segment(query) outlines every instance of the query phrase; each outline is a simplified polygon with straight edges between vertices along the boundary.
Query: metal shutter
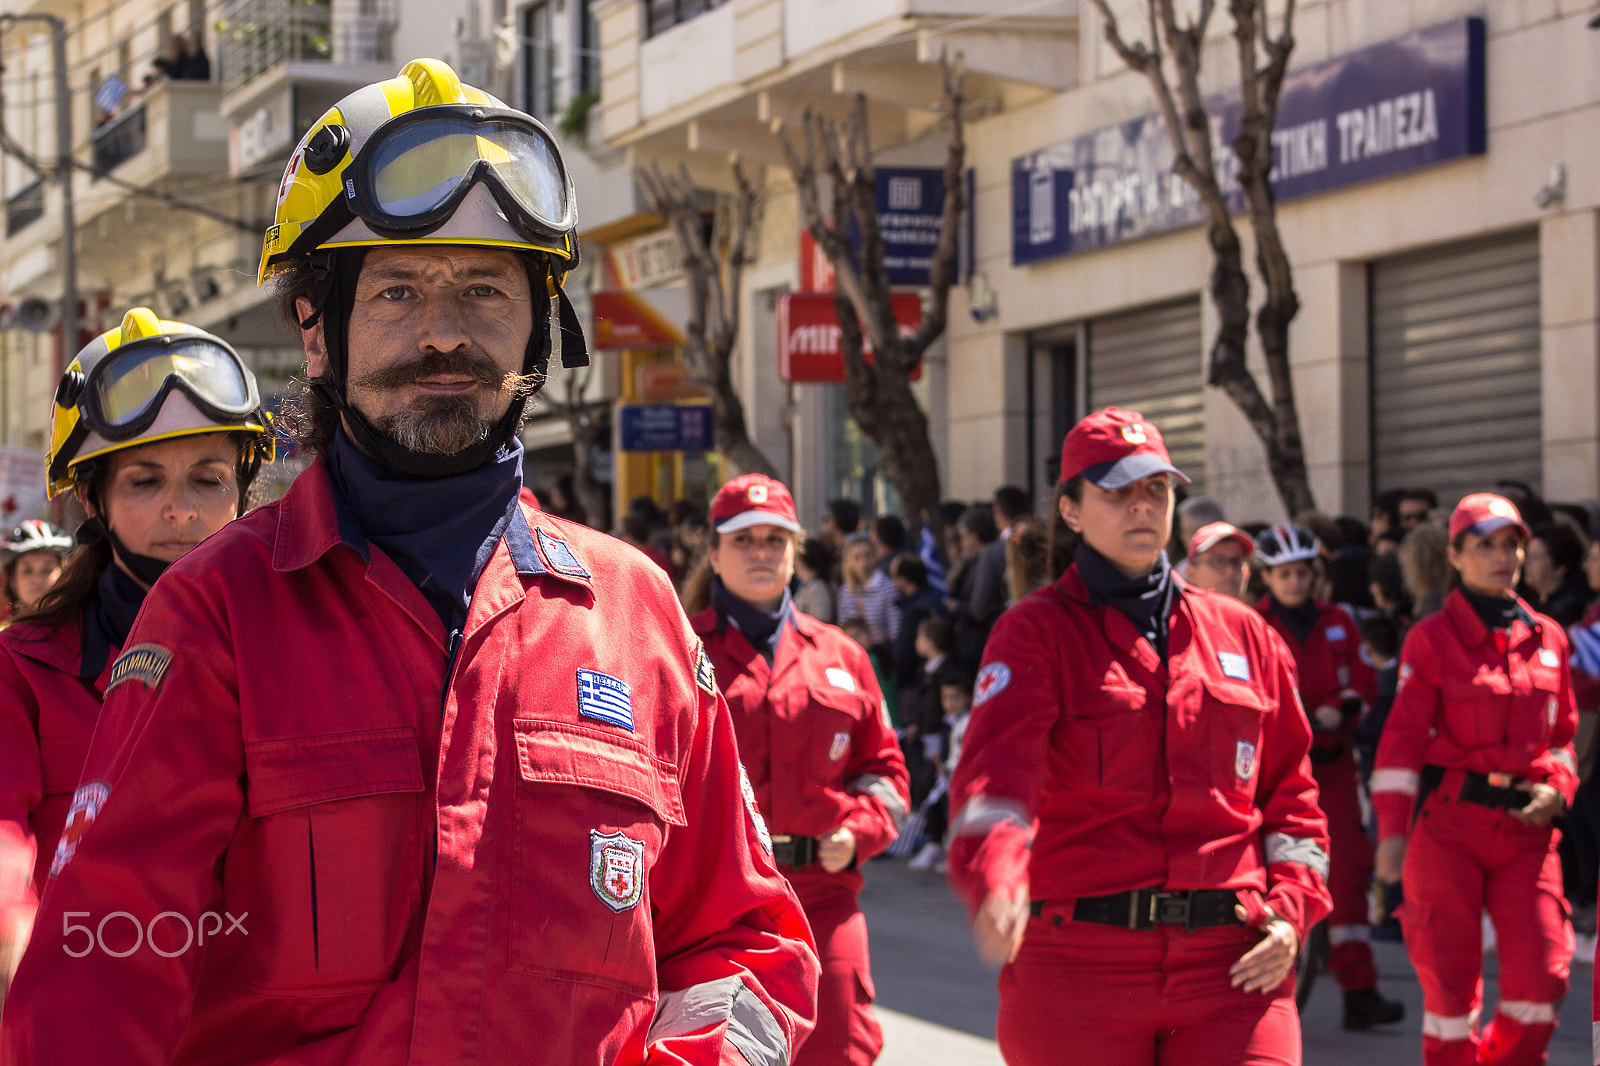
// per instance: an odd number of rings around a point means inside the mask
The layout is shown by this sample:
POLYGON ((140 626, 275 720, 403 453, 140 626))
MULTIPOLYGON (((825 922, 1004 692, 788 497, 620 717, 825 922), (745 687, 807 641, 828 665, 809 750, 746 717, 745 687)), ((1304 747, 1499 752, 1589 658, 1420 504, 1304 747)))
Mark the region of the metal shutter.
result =
POLYGON ((1161 431, 1175 465, 1193 480, 1190 495, 1205 492, 1205 422, 1203 408, 1203 354, 1200 301, 1194 297, 1090 321, 1088 331, 1088 394, 1090 411, 1111 405, 1139 411, 1161 431))
POLYGON ((1447 510, 1466 493, 1488 489, 1499 479, 1517 480, 1542 491, 1539 270, 1537 231, 1379 261, 1370 266, 1371 310, 1373 476, 1375 492, 1412 487, 1433 489, 1447 510))

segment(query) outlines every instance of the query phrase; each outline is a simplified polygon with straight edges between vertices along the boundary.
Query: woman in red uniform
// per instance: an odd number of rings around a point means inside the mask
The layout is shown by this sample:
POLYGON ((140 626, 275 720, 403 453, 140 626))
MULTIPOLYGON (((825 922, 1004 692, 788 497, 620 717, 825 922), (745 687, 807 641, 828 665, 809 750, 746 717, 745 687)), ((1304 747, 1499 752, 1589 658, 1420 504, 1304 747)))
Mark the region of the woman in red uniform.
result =
POLYGON ((7 955, 1 978, 8 977, 26 943, 32 915, 63 835, 73 832, 65 823, 114 662, 150 585, 175 560, 237 515, 260 461, 272 455, 272 440, 251 372, 225 342, 182 323, 161 320, 139 307, 81 351, 64 376, 53 412, 48 474, 51 496, 72 490, 89 516, 57 582, 38 601, 20 608, 0 637, 0 951, 7 955))
POLYGON ((1369 899, 1374 852, 1363 822, 1359 796, 1359 777, 1351 740, 1362 713, 1376 699, 1376 676, 1360 655, 1360 636, 1353 618, 1340 606, 1318 602, 1312 596, 1320 545, 1309 529, 1279 524, 1260 533, 1255 542, 1255 554, 1269 592, 1256 607, 1289 648, 1296 664, 1300 699, 1314 732, 1310 759, 1330 837, 1330 889, 1334 907, 1329 919, 1329 968, 1338 980, 1344 996, 1343 1027, 1354 1031, 1398 1022, 1404 1018, 1404 1004, 1382 998, 1376 988, 1378 976, 1370 943, 1369 899))
POLYGON ((1574 937, 1568 924, 1553 820, 1571 801, 1578 781, 1572 743, 1576 727, 1566 636, 1558 624, 1531 611, 1513 592, 1530 532, 1510 500, 1477 493, 1462 500, 1451 516, 1449 556, 1461 582, 1438 611, 1413 627, 1402 649, 1399 688, 1377 751, 1370 789, 1379 824, 1378 875, 1386 881, 1404 880, 1406 901, 1399 912, 1407 947, 1424 992, 1423 1053, 1426 1066, 1543 1064, 1559 1004, 1566 992, 1574 937), (1477 1032, 1482 986, 1481 914, 1487 911, 1497 933, 1500 997, 1494 1019, 1477 1032))
MULTIPOLYGON (((786 486, 757 473, 727 482, 713 500, 708 554, 710 605, 690 619, 704 644, 733 718, 741 759, 772 836, 774 858, 796 893, 811 924, 822 963, 817 1025, 793 1066, 865 1065, 874 1061, 882 1047, 882 1033, 874 1017, 865 920, 856 899, 863 882, 858 867, 893 842, 908 805, 908 775, 866 652, 840 630, 796 611, 789 600, 799 522, 786 486)), ((686 596, 694 610, 694 582, 686 596)))
POLYGON ((961 761, 953 779, 949 875, 968 908, 980 953, 1001 964, 998 1037, 1003 1055, 1015 1066, 1078 1061, 1103 1066, 1296 1064, 1301 1058, 1291 973, 1299 940, 1330 908, 1326 889, 1327 837, 1307 759, 1311 733, 1296 705, 1292 658, 1256 612, 1231 597, 1192 588, 1172 573, 1164 551, 1173 518, 1172 465, 1158 430, 1138 414, 1112 407, 1085 418, 1068 435, 1063 447, 1061 517, 1083 540, 1064 576, 1003 614, 986 647, 961 761))

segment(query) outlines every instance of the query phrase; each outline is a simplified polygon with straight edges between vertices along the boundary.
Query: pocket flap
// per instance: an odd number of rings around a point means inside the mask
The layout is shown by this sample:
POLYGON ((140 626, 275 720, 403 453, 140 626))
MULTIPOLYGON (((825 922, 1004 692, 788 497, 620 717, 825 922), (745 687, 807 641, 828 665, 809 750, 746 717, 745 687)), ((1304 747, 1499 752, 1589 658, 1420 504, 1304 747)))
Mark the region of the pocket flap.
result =
POLYGON ((642 744, 621 736, 575 724, 523 719, 513 720, 520 774, 524 781, 572 785, 606 791, 642 803, 669 825, 687 825, 675 765, 652 754, 642 744))
POLYGON ((246 743, 246 757, 250 816, 260 817, 301 806, 376 794, 423 791, 424 784, 415 732, 411 728, 403 727, 246 743))
POLYGON ((1213 698, 1223 703, 1247 709, 1264 715, 1271 709, 1263 695, 1250 685, 1230 678, 1205 675, 1201 678, 1203 684, 1213 698))

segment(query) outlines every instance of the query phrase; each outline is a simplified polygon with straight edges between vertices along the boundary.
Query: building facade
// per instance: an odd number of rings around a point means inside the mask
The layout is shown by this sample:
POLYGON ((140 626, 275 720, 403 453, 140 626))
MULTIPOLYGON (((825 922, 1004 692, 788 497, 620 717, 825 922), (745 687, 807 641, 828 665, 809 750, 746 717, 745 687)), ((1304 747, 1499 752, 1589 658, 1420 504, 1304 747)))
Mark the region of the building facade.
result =
MULTIPOLYGON (((633 160, 683 161, 708 189, 724 187, 728 152, 764 167, 766 199, 757 267, 750 274, 741 378, 759 441, 788 470, 808 522, 830 495, 857 490, 837 386, 785 383, 778 371, 775 303, 802 282, 798 211, 774 129, 809 106, 838 113, 856 91, 868 95, 880 166, 938 165, 945 147, 936 114, 938 56, 960 52, 968 69, 968 158, 975 175, 973 271, 953 297, 948 337, 929 358, 922 387, 948 497, 980 500, 1004 482, 1049 492, 1061 438, 1077 416, 1109 403, 1142 409, 1162 427, 1182 466, 1239 521, 1282 518, 1259 444, 1228 398, 1204 382, 1217 317, 1205 292, 1211 260, 1191 197, 1176 183, 1148 81, 1122 66, 1091 3, 963 3, 958 0, 731 0, 723 5, 600 0, 603 133, 633 160)), ((1310 0, 1297 6, 1293 57, 1275 144, 1279 217, 1302 308, 1291 329, 1291 359, 1313 490, 1323 510, 1364 516, 1375 492, 1397 487, 1433 487, 1445 503, 1502 478, 1523 481, 1555 501, 1600 497, 1600 143, 1591 133, 1600 114, 1600 34, 1586 29, 1591 4, 1557 0, 1512 4, 1441 0, 1310 0)), ((1227 11, 1219 7, 1203 57, 1203 86, 1225 137, 1233 45, 1227 11)), ((1140 4, 1126 0, 1121 25, 1141 28, 1140 4)))

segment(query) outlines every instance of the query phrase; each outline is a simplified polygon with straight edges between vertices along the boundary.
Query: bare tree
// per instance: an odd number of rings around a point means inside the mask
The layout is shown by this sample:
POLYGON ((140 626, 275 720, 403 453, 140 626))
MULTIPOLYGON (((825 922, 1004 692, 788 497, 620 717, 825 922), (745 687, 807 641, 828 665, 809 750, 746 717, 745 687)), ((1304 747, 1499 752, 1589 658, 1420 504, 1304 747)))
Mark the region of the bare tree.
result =
POLYGON ((1270 403, 1245 363, 1250 321, 1250 284, 1243 265, 1243 248, 1215 167, 1211 122, 1199 86, 1202 49, 1216 0, 1200 0, 1195 19, 1180 25, 1172 0, 1145 0, 1149 42, 1125 39, 1107 0, 1092 0, 1105 22, 1105 38, 1130 69, 1143 73, 1151 84, 1174 151, 1173 171, 1196 192, 1205 213, 1207 238, 1214 257, 1209 289, 1221 323, 1209 357, 1208 383, 1223 390, 1246 417, 1265 449, 1270 473, 1287 513, 1294 515, 1316 507, 1309 485, 1289 362, 1289 326, 1299 309, 1291 268, 1276 221, 1275 202, 1269 179, 1273 164, 1272 135, 1291 50, 1295 0, 1285 0, 1281 32, 1275 38, 1269 29, 1265 0, 1228 0, 1240 72, 1241 126, 1231 146, 1238 162, 1237 180, 1245 196, 1255 244, 1257 269, 1265 285, 1265 299, 1255 317, 1272 393, 1270 403))
POLYGON ((604 429, 602 420, 609 403, 585 400, 593 370, 592 366, 562 375, 564 395, 558 398, 548 389, 541 393, 542 398, 561 413, 567 421, 572 433, 574 462, 573 478, 574 492, 585 513, 588 522, 598 528, 604 528, 609 507, 608 490, 593 475, 593 456, 604 429))
POLYGON ((894 315, 881 226, 876 207, 875 182, 865 96, 857 95, 852 113, 840 123, 808 109, 804 117, 804 155, 800 154, 781 127, 779 133, 799 195, 805 224, 837 276, 835 305, 841 329, 840 344, 845 363, 847 407, 862 432, 878 446, 909 518, 940 525, 941 480, 925 417, 910 387, 911 377, 927 350, 946 330, 950 287, 953 283, 960 217, 964 207, 963 171, 965 164, 962 73, 958 62, 942 61, 944 117, 950 134, 943 173, 944 191, 940 233, 930 260, 928 293, 919 329, 902 337, 894 315), (852 222, 860 236, 859 260, 849 241, 852 222), (869 366, 863 352, 863 338, 870 338, 875 360, 869 366), (831 197, 824 207, 824 177, 831 197))
POLYGON ((732 165, 735 189, 714 214, 709 236, 694 185, 685 166, 677 176, 666 175, 656 166, 635 171, 635 177, 653 209, 671 224, 682 256, 688 293, 685 358, 693 377, 711 396, 716 447, 737 474, 757 472, 777 477, 777 469, 749 436, 742 402, 732 381, 731 360, 738 336, 742 275, 751 258, 748 245, 758 194, 735 159, 732 165))

